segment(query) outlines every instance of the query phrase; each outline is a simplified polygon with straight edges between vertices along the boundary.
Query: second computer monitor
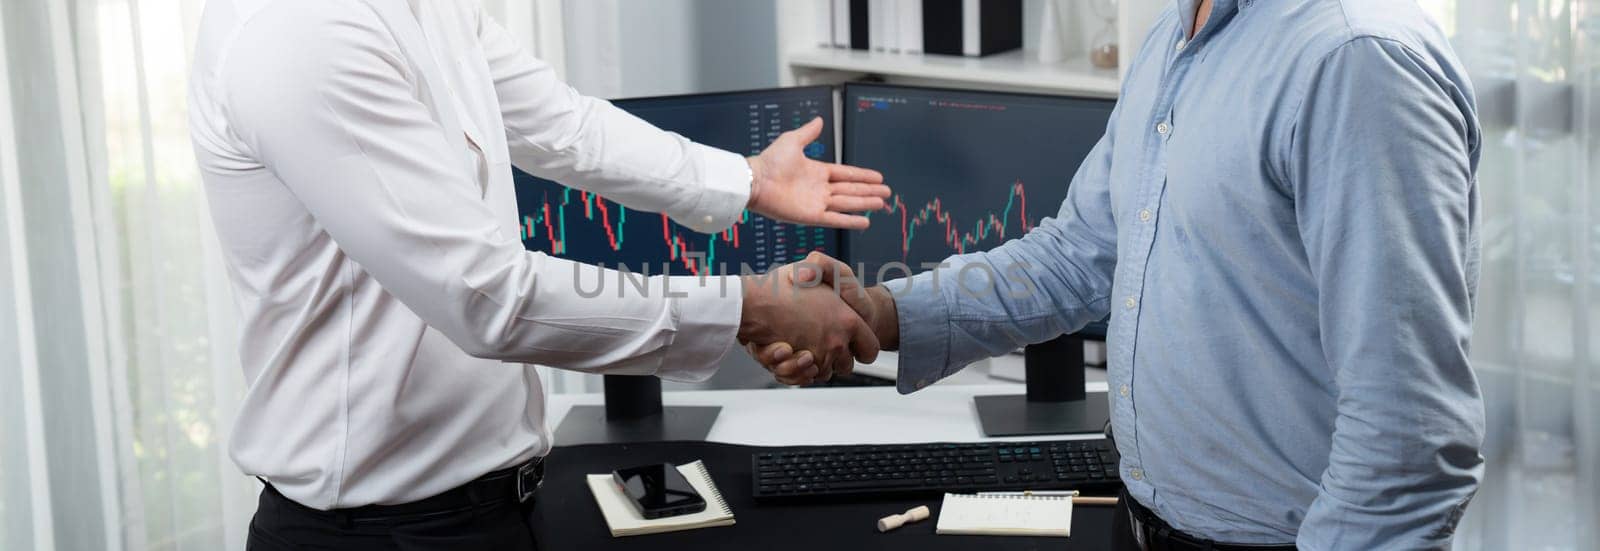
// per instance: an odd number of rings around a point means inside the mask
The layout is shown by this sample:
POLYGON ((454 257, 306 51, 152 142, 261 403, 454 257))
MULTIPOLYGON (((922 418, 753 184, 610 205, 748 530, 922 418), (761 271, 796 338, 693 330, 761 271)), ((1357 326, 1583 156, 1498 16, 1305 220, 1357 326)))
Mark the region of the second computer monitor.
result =
MULTIPOLYGON (((757 272, 801 259, 813 250, 837 256, 838 231, 780 223, 745 211, 743 218, 725 231, 707 235, 680 226, 661 214, 633 210, 599 196, 516 171, 515 176, 522 239, 526 248, 586 263, 660 274, 695 275, 737 274, 745 264, 757 272)), ((662 129, 673 131, 699 143, 749 156, 758 154, 780 135, 822 116, 825 126, 821 137, 804 150, 809 157, 830 162, 834 161, 833 90, 827 86, 620 100, 614 105, 662 129)))
POLYGON ((1114 100, 936 89, 882 85, 851 84, 844 89, 844 162, 881 171, 894 190, 890 211, 871 213, 871 229, 847 234, 847 247, 851 263, 865 268, 864 278, 874 281, 905 276, 893 263, 901 263, 916 272, 956 254, 987 250, 1019 236, 1058 211, 1077 168, 1105 132, 1114 100))

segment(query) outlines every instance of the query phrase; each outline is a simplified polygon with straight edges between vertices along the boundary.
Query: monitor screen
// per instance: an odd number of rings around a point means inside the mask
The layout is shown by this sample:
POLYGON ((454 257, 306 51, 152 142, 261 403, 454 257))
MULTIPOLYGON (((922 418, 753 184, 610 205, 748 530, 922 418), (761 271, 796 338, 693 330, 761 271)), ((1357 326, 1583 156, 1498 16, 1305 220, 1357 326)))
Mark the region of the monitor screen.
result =
MULTIPOLYGON (((812 250, 838 255, 838 231, 780 223, 745 211, 743 219, 724 232, 706 235, 678 225, 662 214, 632 210, 598 196, 516 171, 515 181, 524 247, 577 261, 640 272, 644 266, 653 274, 693 275, 739 274, 743 265, 757 271, 803 259, 812 250)), ((819 116, 826 122, 822 137, 804 150, 809 157, 830 162, 835 159, 832 88, 816 87, 620 100, 613 104, 663 129, 675 132, 696 142, 749 156, 757 155, 782 133, 796 128, 819 116)))
POLYGON ((1019 236, 1058 211, 1077 168, 1105 132, 1114 100, 934 89, 881 85, 851 84, 844 91, 844 162, 881 171, 894 192, 889 211, 871 213, 871 229, 846 234, 849 262, 864 269, 863 277, 873 282, 907 276, 893 263, 901 263, 917 273, 955 254, 987 250, 1019 236))

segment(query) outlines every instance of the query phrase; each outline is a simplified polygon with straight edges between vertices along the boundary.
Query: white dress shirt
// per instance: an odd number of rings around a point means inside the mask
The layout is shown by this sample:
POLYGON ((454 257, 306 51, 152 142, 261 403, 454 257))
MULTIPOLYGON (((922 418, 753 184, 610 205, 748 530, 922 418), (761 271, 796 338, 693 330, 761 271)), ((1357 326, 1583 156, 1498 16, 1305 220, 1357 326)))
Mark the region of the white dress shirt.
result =
POLYGON ((510 165, 605 195, 632 208, 662 212, 697 231, 717 231, 731 224, 747 203, 751 176, 745 159, 660 130, 599 100, 583 97, 557 79, 549 66, 528 55, 471 0, 210 0, 204 13, 193 70, 190 116, 196 152, 242 316, 241 358, 249 386, 230 443, 230 454, 245 473, 264 477, 289 498, 319 510, 420 500, 547 452, 551 445, 540 381, 528 362, 575 370, 703 381, 733 343, 741 308, 739 280, 653 277, 647 294, 630 287, 619 297, 614 273, 526 251, 520 242, 510 165), (584 299, 573 288, 579 276, 590 291, 597 277, 609 277, 606 294, 584 299))

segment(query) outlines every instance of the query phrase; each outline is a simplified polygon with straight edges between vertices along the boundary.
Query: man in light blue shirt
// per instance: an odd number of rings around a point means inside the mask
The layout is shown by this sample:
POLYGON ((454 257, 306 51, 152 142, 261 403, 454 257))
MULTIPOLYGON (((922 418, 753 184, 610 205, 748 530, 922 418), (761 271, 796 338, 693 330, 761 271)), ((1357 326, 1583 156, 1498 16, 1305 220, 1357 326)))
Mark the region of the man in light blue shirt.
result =
POLYGON ((1480 140, 1472 88, 1442 32, 1410 0, 1179 0, 1156 23, 1131 67, 1106 134, 1079 168, 1057 217, 993 251, 952 257, 945 268, 868 290, 865 310, 886 349, 899 347, 899 390, 914 392, 976 360, 1052 339, 1111 314, 1108 337, 1112 424, 1128 494, 1176 530, 1197 539, 1233 544, 1296 544, 1303 549, 1416 549, 1445 547, 1481 476, 1484 412, 1467 355, 1478 267, 1476 170, 1480 140))

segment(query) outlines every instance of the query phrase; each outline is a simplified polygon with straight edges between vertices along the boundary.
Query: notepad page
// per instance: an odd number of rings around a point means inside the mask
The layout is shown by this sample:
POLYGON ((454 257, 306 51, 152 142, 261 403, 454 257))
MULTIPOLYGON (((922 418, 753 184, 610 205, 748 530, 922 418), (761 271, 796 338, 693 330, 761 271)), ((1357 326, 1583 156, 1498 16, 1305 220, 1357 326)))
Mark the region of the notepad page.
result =
POLYGON ((1072 506, 1071 497, 1049 496, 985 496, 946 494, 939 515, 936 533, 943 535, 1020 535, 1070 537, 1072 506))
POLYGON ((698 513, 654 519, 645 519, 628 503, 628 499, 609 474, 590 474, 585 479, 614 537, 660 533, 709 527, 734 525, 735 521, 731 511, 701 462, 696 461, 677 467, 707 504, 706 510, 698 513))

